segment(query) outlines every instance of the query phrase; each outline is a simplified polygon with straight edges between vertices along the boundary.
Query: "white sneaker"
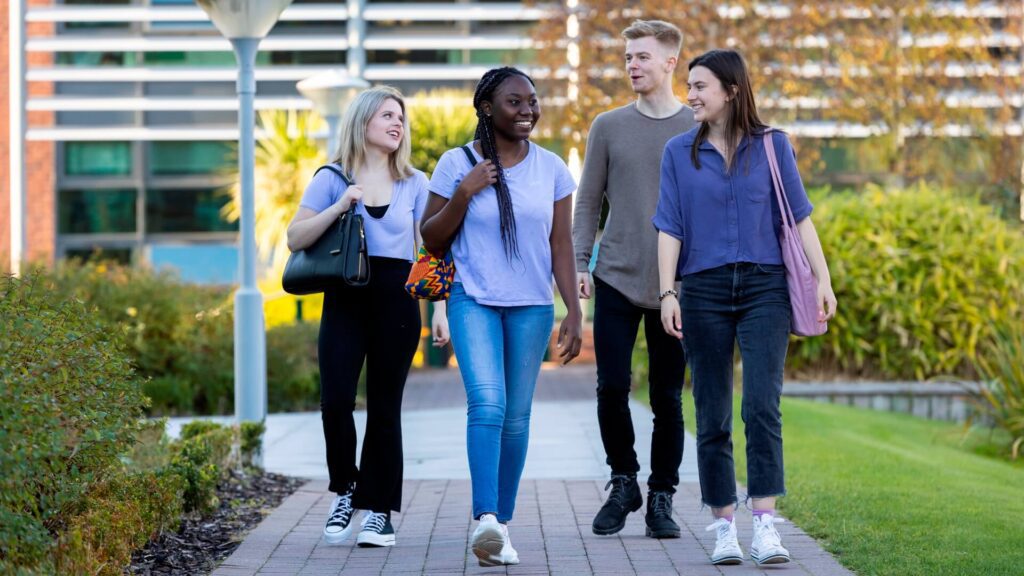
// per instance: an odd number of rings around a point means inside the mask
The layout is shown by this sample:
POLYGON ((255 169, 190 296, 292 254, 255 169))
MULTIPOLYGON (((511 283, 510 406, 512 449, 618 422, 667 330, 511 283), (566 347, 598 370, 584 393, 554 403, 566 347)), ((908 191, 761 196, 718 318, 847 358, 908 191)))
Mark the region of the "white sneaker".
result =
POLYGON ((742 563, 743 557, 743 553, 738 542, 735 520, 729 521, 724 518, 718 518, 710 525, 706 527, 706 531, 716 530, 716 545, 711 557, 712 564, 719 565, 733 565, 742 563))
POLYGON ((507 536, 507 527, 501 525, 493 514, 483 514, 473 534, 471 547, 481 566, 494 566, 518 563, 518 554, 512 549, 507 536), (506 556, 507 551, 511 552, 506 556))
POLYGON ((343 542, 351 532, 354 527, 353 517, 354 511, 351 503, 353 492, 353 488, 351 484, 346 492, 335 497, 331 505, 328 518, 323 533, 323 537, 326 542, 330 544, 338 544, 343 542))
POLYGON ((753 529, 754 535, 750 550, 751 557, 758 565, 787 563, 791 561, 788 550, 781 545, 780 536, 774 526, 775 518, 769 514, 753 517, 753 529))

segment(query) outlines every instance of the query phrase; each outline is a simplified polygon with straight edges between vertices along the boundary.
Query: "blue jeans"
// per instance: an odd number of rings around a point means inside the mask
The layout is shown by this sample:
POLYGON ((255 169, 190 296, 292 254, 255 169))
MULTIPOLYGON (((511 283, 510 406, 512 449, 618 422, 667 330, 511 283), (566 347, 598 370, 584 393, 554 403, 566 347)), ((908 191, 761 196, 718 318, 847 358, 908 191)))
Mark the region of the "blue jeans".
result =
POLYGON ((519 483, 527 453, 532 399, 542 359, 550 338, 554 317, 553 305, 503 307, 480 305, 465 293, 461 283, 454 283, 448 305, 449 323, 452 343, 466 390, 468 407, 467 447, 473 494, 473 517, 477 518, 486 513, 495 514, 501 523, 512 519, 519 483))
POLYGON ((684 344, 692 373, 694 402, 696 410, 699 476, 703 503, 718 508, 737 503, 732 441, 734 349, 738 342, 743 365, 742 417, 745 425, 749 497, 757 498, 785 495, 780 399, 783 382, 783 373, 790 331, 791 311, 784 266, 747 263, 735 263, 683 276, 680 298, 684 344))

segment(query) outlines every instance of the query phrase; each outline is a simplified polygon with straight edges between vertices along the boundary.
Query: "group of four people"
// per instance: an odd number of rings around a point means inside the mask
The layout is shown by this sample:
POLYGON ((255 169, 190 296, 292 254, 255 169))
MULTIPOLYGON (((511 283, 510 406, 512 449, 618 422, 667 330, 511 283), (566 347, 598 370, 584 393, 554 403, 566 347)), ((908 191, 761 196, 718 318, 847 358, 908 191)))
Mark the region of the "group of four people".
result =
MULTIPOLYGON (((777 235, 780 219, 762 139, 769 129, 758 117, 748 73, 739 53, 715 49, 690 62, 687 107, 673 94, 672 81, 683 39, 677 27, 664 21, 636 21, 624 31, 626 70, 637 100, 597 116, 590 131, 573 221, 574 179, 561 158, 529 140, 542 112, 532 79, 511 66, 491 70, 479 81, 472 101, 478 120, 474 141, 443 153, 430 179, 410 165, 408 126, 402 94, 386 86, 363 91, 346 112, 336 161, 352 178, 351 186, 329 169, 316 173, 287 232, 290 250, 307 248, 353 203, 364 218, 372 274, 367 287, 327 290, 320 329, 321 404, 332 500, 323 537, 330 543, 342 542, 356 529, 355 511, 365 509, 357 539, 359 546, 390 546, 396 542, 390 512, 400 510, 402 483, 401 398, 420 332, 419 308, 403 289, 418 244, 435 254, 451 251, 457 272, 448 301, 436 304, 430 326, 435 345, 452 343, 468 398, 467 448, 472 482, 473 552, 483 566, 518 564, 508 531, 527 451, 532 396, 554 321, 552 277, 568 310, 558 332, 559 359, 566 364, 579 354, 582 341, 580 298, 595 298, 594 328, 599 426, 611 471, 610 494, 592 523, 595 534, 612 535, 623 529, 627 515, 643 506, 628 398, 631 357, 640 322, 644 319, 650 364, 650 395, 654 418, 646 512, 647 536, 666 539, 681 535, 671 510, 684 443, 681 395, 687 359, 691 368, 697 419, 698 464, 703 503, 712 509, 717 539, 711 562, 732 565, 743 560, 733 513, 738 502, 731 442, 734 347, 738 343, 743 363, 742 416, 746 424, 748 483, 754 518, 750 556, 759 564, 789 561, 774 525, 775 498, 785 494, 779 402, 792 312, 777 235), (353 413, 357 382, 365 360, 367 424, 358 468, 353 413), (592 251, 604 200, 610 207, 592 273, 592 251)), ((784 184, 817 283, 821 322, 835 314, 836 300, 790 144, 783 132, 772 133, 784 184)))

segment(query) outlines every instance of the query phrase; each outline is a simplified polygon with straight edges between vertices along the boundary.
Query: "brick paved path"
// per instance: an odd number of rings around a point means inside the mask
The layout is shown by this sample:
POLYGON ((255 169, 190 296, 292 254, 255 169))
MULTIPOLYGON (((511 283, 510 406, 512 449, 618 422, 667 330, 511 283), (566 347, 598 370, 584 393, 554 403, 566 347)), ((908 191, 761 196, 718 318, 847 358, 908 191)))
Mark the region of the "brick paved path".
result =
MULTIPOLYGON (((672 541, 645 538, 642 513, 631 514, 624 530, 615 536, 593 536, 589 525, 604 499, 603 466, 592 466, 582 473, 589 478, 564 480, 582 475, 573 469, 560 476, 546 476, 551 463, 532 467, 528 464, 509 533, 523 563, 513 567, 481 568, 467 548, 473 522, 470 517, 471 489, 469 479, 419 479, 407 477, 403 489, 403 513, 393 515, 398 544, 390 549, 357 548, 352 539, 341 545, 326 545, 320 537, 330 497, 325 479, 313 480, 288 499, 248 535, 234 554, 214 572, 215 576, 250 576, 255 574, 364 575, 418 574, 445 575, 468 574, 507 574, 684 575, 739 574, 850 575, 800 529, 787 522, 778 528, 795 562, 760 570, 748 560, 743 565, 717 568, 707 561, 714 544, 714 533, 703 531, 711 516, 700 509, 698 485, 691 481, 681 483, 674 502, 675 516, 683 529, 683 537, 672 541)), ((545 447, 544 441, 536 438, 538 430, 557 431, 558 420, 566 420, 571 427, 592 426, 591 437, 596 430, 596 421, 578 415, 582 401, 594 401, 593 366, 543 372, 538 386, 531 457, 545 450, 566 451, 564 446, 545 447)), ((452 407, 464 406, 464 394, 456 371, 416 373, 409 381, 404 409, 451 418, 452 407)), ((749 511, 741 510, 737 515, 741 545, 747 550, 751 536, 749 511)), ((647 451, 650 430, 638 430, 638 452, 647 451)), ((407 437, 407 446, 429 439, 407 437)), ((598 459, 592 446, 580 453, 598 459)), ((682 470, 683 479, 693 479, 692 471, 682 470)))

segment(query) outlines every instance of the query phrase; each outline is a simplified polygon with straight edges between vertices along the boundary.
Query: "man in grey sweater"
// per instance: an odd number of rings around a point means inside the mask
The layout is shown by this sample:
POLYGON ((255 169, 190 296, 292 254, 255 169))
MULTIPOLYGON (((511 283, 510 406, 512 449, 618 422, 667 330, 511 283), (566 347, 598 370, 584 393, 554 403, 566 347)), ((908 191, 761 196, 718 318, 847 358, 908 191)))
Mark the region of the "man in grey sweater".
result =
POLYGON ((593 521, 595 534, 610 535, 622 530, 628 513, 638 510, 643 503, 637 477, 640 468, 634 448, 634 434, 628 402, 631 380, 631 354, 642 318, 644 322, 649 358, 649 390, 654 419, 646 516, 646 536, 657 538, 680 537, 679 526, 671 519, 672 501, 682 457, 684 434, 680 401, 686 361, 680 342, 663 331, 660 320, 660 298, 675 296, 674 291, 659 295, 656 232, 651 223, 659 197, 660 162, 665 144, 671 138, 695 126, 693 112, 673 94, 673 76, 682 42, 679 28, 664 21, 637 21, 624 30, 626 70, 638 100, 597 116, 590 130, 581 180, 577 193, 573 234, 581 298, 595 297, 594 340, 597 368, 598 420, 611 474, 609 497, 593 521), (592 279, 590 264, 604 198, 610 205, 592 279))

